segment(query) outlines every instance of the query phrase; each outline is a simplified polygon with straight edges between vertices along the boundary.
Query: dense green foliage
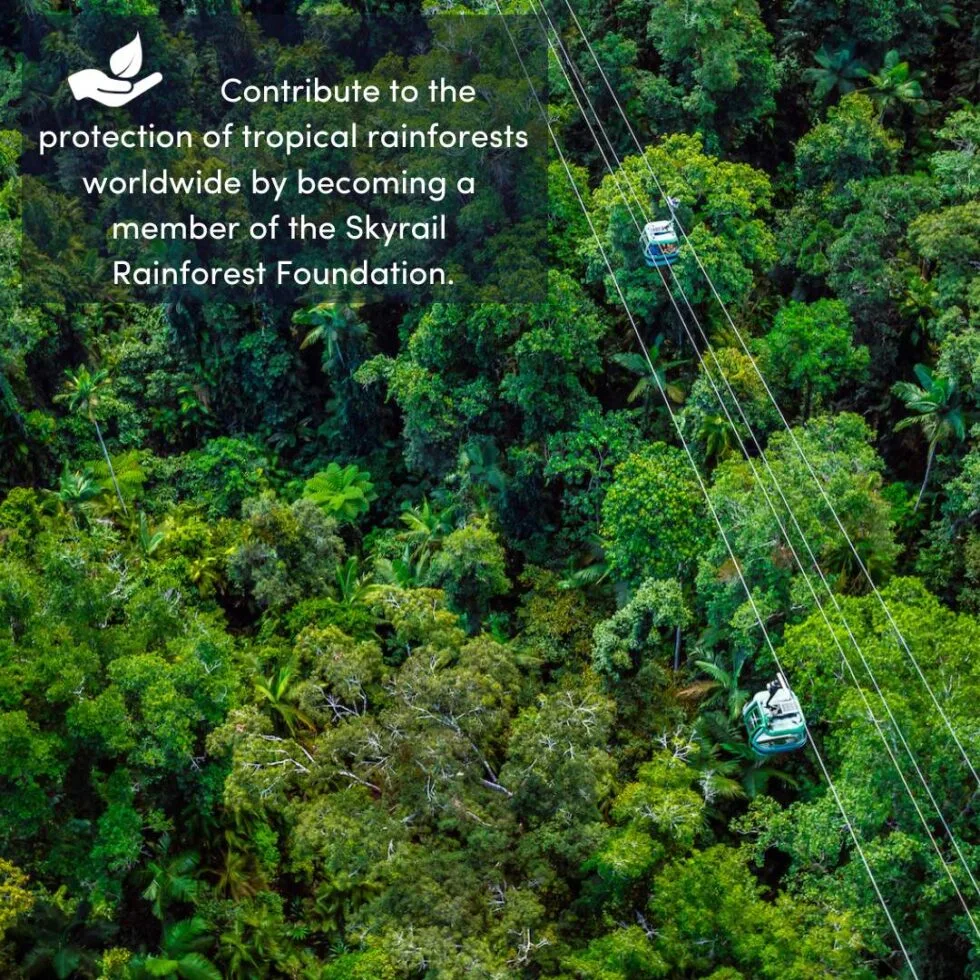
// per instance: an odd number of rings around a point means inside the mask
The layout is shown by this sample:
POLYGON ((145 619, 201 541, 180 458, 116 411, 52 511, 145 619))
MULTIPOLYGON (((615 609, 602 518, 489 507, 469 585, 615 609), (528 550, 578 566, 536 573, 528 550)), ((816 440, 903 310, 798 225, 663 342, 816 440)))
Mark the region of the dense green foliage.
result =
MULTIPOLYGON (((972 0, 597 2, 575 7, 645 147, 638 153, 575 26, 562 34, 623 161, 609 176, 556 66, 549 108, 595 228, 652 355, 652 377, 561 165, 550 168, 550 297, 536 306, 368 303, 237 309, 175 297, 160 307, 86 303, 85 285, 47 269, 47 296, 21 290, 19 140, 9 120, 0 136, 0 970, 2 977, 383 980, 527 977, 612 980, 910 976, 866 869, 871 868, 921 978, 976 976, 980 947, 951 882, 979 909, 974 889, 901 744, 906 739, 969 867, 980 867, 979 791, 922 681, 925 677, 971 759, 980 760, 980 107, 980 14, 972 0), (651 217, 667 216, 652 174, 680 201, 677 212, 746 344, 726 320, 687 244, 673 269, 714 348, 701 362, 655 274, 643 264, 621 189, 628 185, 651 217), (739 711, 776 669, 754 614, 758 610, 805 710, 861 853, 810 750, 764 761, 748 750, 739 711), (861 571, 869 568, 909 646, 903 649, 861 571), (704 485, 694 474, 665 405, 674 411, 704 485), (759 365, 792 430, 785 430, 752 361, 759 365), (852 553, 827 505, 829 500, 855 545, 852 553)), ((263 49, 279 76, 348 71, 341 29, 383 35, 384 2, 257 2, 249 10, 300 14, 305 45, 263 49)), ((0 11, 0 119, 33 90, 16 39, 50 3, 28 0, 0 11)), ((89 0, 81 6, 127 16, 214 8, 175 0, 89 0)), ((174 54, 166 68, 194 98, 195 66, 174 54)), ((49 200, 51 236, 71 239, 73 217, 49 200)), ((56 60, 75 68, 69 43, 56 60)))

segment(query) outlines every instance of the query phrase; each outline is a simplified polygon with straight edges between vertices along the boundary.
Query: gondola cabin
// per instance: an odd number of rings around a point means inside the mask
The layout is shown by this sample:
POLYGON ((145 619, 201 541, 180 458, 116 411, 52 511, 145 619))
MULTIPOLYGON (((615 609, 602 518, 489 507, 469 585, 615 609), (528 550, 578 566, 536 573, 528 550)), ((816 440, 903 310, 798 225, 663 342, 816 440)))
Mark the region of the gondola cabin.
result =
POLYGON ((743 718, 751 747, 759 756, 769 756, 797 750, 804 747, 807 741, 806 723, 799 702, 781 673, 765 689, 757 693, 743 709, 743 718))
POLYGON ((641 243, 644 259, 647 265, 651 267, 661 267, 668 266, 674 263, 678 256, 678 241, 672 220, 647 222, 641 235, 641 243))

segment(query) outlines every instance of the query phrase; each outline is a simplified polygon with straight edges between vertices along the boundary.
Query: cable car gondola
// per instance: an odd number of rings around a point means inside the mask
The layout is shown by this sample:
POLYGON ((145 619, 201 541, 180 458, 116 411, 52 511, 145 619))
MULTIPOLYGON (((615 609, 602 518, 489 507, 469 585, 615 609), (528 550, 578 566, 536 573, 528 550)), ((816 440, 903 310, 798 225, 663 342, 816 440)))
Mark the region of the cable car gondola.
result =
POLYGON ((649 267, 662 267, 672 265, 678 257, 678 239, 672 220, 647 222, 640 237, 644 260, 649 267))
POLYGON ((796 750, 804 747, 807 741, 806 724, 799 702, 781 672, 767 686, 766 690, 758 692, 743 709, 743 718, 752 748, 759 756, 769 756, 796 750))

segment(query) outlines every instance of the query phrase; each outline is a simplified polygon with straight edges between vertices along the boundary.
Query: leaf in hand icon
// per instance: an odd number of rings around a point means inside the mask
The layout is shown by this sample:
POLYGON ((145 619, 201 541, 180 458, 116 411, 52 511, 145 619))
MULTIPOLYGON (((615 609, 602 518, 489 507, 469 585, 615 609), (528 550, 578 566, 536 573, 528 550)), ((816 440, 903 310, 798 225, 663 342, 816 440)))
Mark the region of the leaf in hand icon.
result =
POLYGON ((128 44, 117 50, 110 58, 110 69, 114 75, 120 78, 127 79, 139 73, 142 63, 142 47, 138 31, 133 40, 128 44))
POLYGON ((110 59, 111 77, 98 69, 84 69, 69 76, 68 82, 75 99, 79 101, 89 98, 105 106, 118 107, 125 105, 162 81, 162 73, 156 72, 136 82, 128 81, 141 70, 142 62, 142 47, 138 32, 131 41, 113 53, 110 59))

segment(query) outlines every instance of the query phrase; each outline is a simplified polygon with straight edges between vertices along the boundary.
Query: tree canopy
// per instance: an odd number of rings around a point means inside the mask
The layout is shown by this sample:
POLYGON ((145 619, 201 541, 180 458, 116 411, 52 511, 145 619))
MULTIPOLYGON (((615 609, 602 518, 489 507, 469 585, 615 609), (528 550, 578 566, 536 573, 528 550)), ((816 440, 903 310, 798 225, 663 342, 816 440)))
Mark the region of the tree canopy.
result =
MULTIPOLYGON (((59 187, 30 192, 20 120, 78 121, 63 78, 140 17, 171 88, 168 122, 185 119, 236 55, 279 78, 414 77, 458 69, 454 52, 405 50, 393 17, 496 17, 478 4, 144 0, 29 0, 0 9, 0 977, 89 980, 302 978, 306 980, 652 980, 658 978, 975 977, 980 963, 980 911, 976 764, 980 753, 980 14, 967 0, 856 0, 769 5, 750 0, 603 0, 552 13, 568 60, 551 53, 546 111, 569 167, 551 155, 542 221, 497 235, 505 208, 530 191, 490 152, 475 161, 494 189, 466 207, 456 252, 514 272, 491 296, 212 301, 179 289, 145 304, 94 296, 95 259, 78 212, 59 187), (752 750, 741 712, 781 666, 807 720, 807 748, 767 758, 752 750), (678 255, 662 277, 642 259, 638 223, 674 220, 678 255), (525 259, 548 258, 547 293, 539 302, 514 302, 525 259), (193 56, 189 37, 230 7, 233 27, 206 59, 193 56), (609 133, 602 153, 578 110, 568 78, 609 133), (24 241, 25 215, 44 229, 41 244, 24 241), (85 258, 76 277, 52 256, 85 258)), ((477 106, 497 117, 532 105, 517 76, 477 106)), ((545 42, 529 7, 506 3, 513 25, 545 42)), ((459 58, 479 64, 485 52, 474 43, 459 58)), ((301 128, 302 106, 281 117, 301 128)))

